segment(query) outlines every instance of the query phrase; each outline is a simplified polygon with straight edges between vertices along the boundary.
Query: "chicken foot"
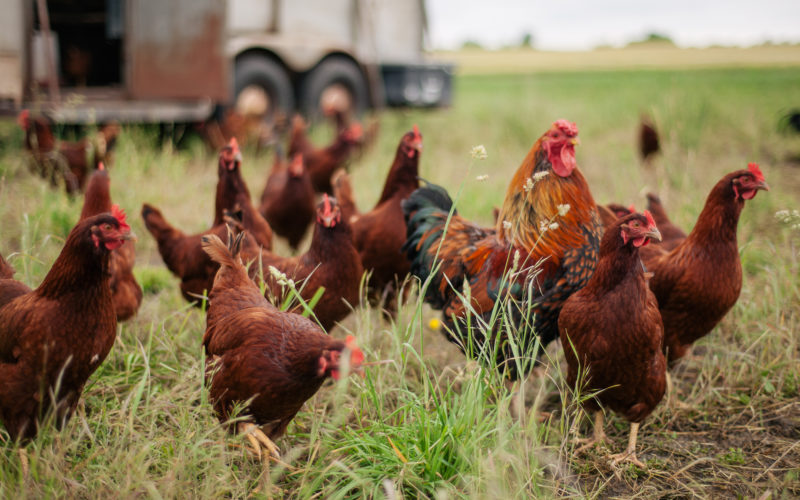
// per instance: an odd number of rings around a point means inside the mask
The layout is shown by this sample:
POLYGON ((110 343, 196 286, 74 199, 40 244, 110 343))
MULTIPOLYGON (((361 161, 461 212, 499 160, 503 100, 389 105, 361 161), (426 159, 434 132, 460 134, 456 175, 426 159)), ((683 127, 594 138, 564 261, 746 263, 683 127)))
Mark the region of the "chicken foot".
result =
POLYGON ((611 460, 612 466, 616 466, 619 462, 629 462, 643 469, 647 469, 647 466, 637 458, 635 450, 638 432, 640 424, 633 422, 631 426, 628 445, 626 449, 623 453, 615 454, 608 456, 611 460))
POLYGON ((29 462, 27 452, 24 448, 19 448, 18 450, 23 478, 26 481, 29 477, 29 462))
POLYGON ((238 425, 238 431, 246 436, 252 447, 252 450, 260 461, 262 458, 262 448, 266 449, 274 458, 280 458, 279 449, 259 427, 252 423, 248 422, 240 422, 238 425))
MULTIPOLYGON (((575 453, 579 453, 592 447, 598 444, 604 443, 606 440, 606 435, 603 428, 604 420, 604 414, 601 409, 594 412, 594 419, 593 434, 591 438, 577 438, 573 440, 573 444, 584 444, 574 451, 575 453)), ((571 431, 577 435, 577 424, 580 420, 576 420, 571 431)))

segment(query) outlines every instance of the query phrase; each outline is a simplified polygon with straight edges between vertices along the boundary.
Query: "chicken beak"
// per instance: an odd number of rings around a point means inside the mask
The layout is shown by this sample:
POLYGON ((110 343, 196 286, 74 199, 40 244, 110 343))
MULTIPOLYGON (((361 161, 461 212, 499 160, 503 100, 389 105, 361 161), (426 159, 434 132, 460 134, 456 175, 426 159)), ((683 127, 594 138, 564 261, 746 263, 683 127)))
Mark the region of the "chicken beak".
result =
POLYGON ((651 239, 659 241, 659 242, 662 241, 662 236, 659 230, 655 227, 651 227, 647 229, 649 230, 645 233, 645 236, 651 239))
POLYGON ((122 233, 119 239, 132 241, 135 242, 139 240, 133 231, 130 231, 126 233, 122 233))
POLYGON ((580 140, 576 137, 574 138, 573 138, 569 141, 571 145, 576 146, 580 144, 580 140))
POLYGON ((754 187, 757 189, 768 191, 770 190, 769 185, 765 182, 767 181, 761 181, 754 187))

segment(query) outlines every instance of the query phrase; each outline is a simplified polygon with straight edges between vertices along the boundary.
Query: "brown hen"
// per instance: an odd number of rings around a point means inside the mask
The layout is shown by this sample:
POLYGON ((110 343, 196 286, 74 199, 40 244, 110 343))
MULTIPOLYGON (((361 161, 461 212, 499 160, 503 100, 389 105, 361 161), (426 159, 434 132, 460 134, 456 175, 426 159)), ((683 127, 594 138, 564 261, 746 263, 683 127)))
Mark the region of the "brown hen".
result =
POLYGON ((241 224, 249 233, 254 242, 267 250, 272 249, 272 230, 269 224, 253 205, 248 187, 241 174, 242 156, 236 139, 232 138, 228 144, 220 150, 218 165, 218 181, 216 190, 214 219, 212 228, 224 223, 224 211, 235 211, 240 212, 241 224))
MULTIPOLYGON (((248 403, 245 412, 247 421, 238 423, 239 430, 252 432, 253 423, 262 429, 255 431, 260 442, 277 455, 277 449, 271 441, 281 436, 306 400, 315 394, 328 377, 339 379, 342 369, 342 355, 349 355, 349 370, 359 370, 364 356, 351 336, 344 342, 330 337, 313 322, 299 315, 280 311, 266 300, 248 274, 239 257, 242 233, 233 241, 230 250, 214 235, 203 236, 203 247, 213 260, 220 265, 210 296, 206 330, 203 340, 207 362, 207 376, 210 381, 210 397, 220 422, 227 422, 236 403, 248 403)), ((252 443, 261 450, 254 438, 252 443)))
POLYGON ((13 440, 31 438, 37 434, 39 420, 51 410, 55 411, 55 422, 58 427, 68 419, 77 404, 86 381, 107 356, 115 340, 116 320, 109 281, 109 258, 112 251, 118 249, 130 236, 130 229, 115 205, 112 214, 101 214, 81 220, 71 231, 60 254, 39 287, 33 290, 13 280, 0 280, 0 372, 0 416, 13 440))
POLYGON ((733 306, 738 299, 742 284, 742 269, 737 241, 737 230, 739 218, 746 201, 754 198, 758 190, 769 190, 768 186, 758 165, 752 162, 748 168, 727 174, 712 189, 693 229, 686 239, 670 252, 658 252, 642 255, 643 262, 654 275, 649 283, 658 301, 665 329, 665 348, 668 360, 672 363, 684 356, 693 343, 710 332, 733 306))
POLYGON ((410 270, 410 265, 400 250, 406 239, 405 220, 401 203, 411 195, 419 186, 419 163, 422 147, 422 137, 416 125, 401 138, 394 160, 390 168, 380 197, 373 209, 366 213, 358 213, 347 175, 343 173, 335 179, 334 192, 337 198, 343 206, 343 215, 348 218, 353 229, 354 243, 359 252, 364 269, 371 272, 369 283, 369 299, 374 304, 383 304, 390 310, 396 310, 395 298, 397 285, 402 282, 410 270))
POLYGON ((303 154, 306 167, 309 171, 312 185, 317 193, 332 193, 331 178, 334 172, 341 167, 345 167, 354 150, 362 139, 363 132, 360 124, 356 123, 337 133, 336 137, 333 143, 327 147, 318 149, 311 143, 306 134, 306 125, 301 117, 297 116, 293 120, 288 151, 289 157, 293 157, 297 152, 303 154))
POLYGON ((326 331, 348 315, 359 303, 359 295, 363 269, 359 255, 353 244, 350 226, 343 218, 336 200, 324 194, 323 201, 316 207, 316 221, 310 247, 307 252, 298 256, 286 258, 267 252, 261 252, 261 261, 251 265, 251 274, 262 268, 269 292, 277 300, 282 302, 290 292, 285 286, 279 283, 280 279, 267 271, 271 265, 288 278, 294 280, 302 298, 307 301, 311 300, 321 286, 326 290, 314 308, 314 315, 326 331))
MULTIPOLYGON (((124 321, 132 317, 139 309, 142 299, 142 290, 132 273, 136 258, 134 240, 128 240, 109 257, 110 286, 112 293, 112 300, 117 317, 117 321, 124 321)), ((101 162, 96 170, 90 177, 85 191, 83 208, 80 217, 80 221, 98 214, 112 212, 112 203, 110 195, 110 181, 108 173, 101 162)))
POLYGON ((276 151, 276 158, 261 197, 259 211, 278 235, 287 238, 289 244, 292 249, 296 250, 306 233, 309 225, 313 222, 315 213, 315 193, 301 153, 296 153, 293 157, 290 165, 286 167, 280 151, 276 151))
POLYGON ((632 423, 629 444, 625 452, 614 457, 615 461, 627 460, 645 467, 636 457, 635 448, 639 424, 650 414, 663 397, 666 387, 666 363, 662 348, 664 331, 656 300, 649 288, 638 250, 652 239, 660 240, 661 236, 649 212, 644 214, 634 213, 618 219, 606 230, 600 245, 599 258, 595 272, 585 287, 570 296, 564 304, 557 322, 568 368, 567 381, 570 387, 575 387, 580 373, 584 375, 583 388, 589 391, 601 391, 597 396, 585 400, 583 406, 594 412, 596 417, 593 443, 604 439, 602 406, 621 414, 632 423))

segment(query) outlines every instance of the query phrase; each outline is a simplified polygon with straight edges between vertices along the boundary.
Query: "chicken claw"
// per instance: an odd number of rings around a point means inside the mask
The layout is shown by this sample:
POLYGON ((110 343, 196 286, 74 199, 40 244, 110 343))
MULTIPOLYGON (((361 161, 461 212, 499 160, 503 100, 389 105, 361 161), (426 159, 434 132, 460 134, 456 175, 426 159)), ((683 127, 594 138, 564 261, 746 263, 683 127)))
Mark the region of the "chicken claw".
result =
POLYGON ((628 446, 624 452, 617 454, 609 455, 613 467, 622 462, 629 462, 643 469, 647 469, 647 466, 637 458, 635 449, 636 447, 636 443, 639 427, 639 423, 631 423, 630 433, 628 446))
POLYGON ((260 461, 262 457, 261 449, 264 448, 275 458, 280 458, 279 448, 266 436, 262 430, 258 428, 255 424, 247 422, 242 422, 238 424, 238 431, 245 435, 253 448, 255 454, 260 461))
POLYGON ((595 411, 595 422, 593 430, 593 436, 590 438, 577 438, 573 440, 573 444, 584 444, 576 449, 574 453, 579 453, 591 448, 596 445, 606 442, 606 435, 603 429, 604 415, 602 411, 595 411))

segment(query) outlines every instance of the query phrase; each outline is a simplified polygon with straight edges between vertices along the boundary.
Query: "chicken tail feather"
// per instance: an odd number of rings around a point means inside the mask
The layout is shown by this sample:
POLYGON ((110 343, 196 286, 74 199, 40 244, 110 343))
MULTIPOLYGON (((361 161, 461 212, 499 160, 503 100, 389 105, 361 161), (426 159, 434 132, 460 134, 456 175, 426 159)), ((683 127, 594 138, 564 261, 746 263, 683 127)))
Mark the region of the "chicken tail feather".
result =
POLYGON ((241 232, 226 245, 219 237, 213 234, 204 235, 202 238, 202 247, 212 260, 223 266, 232 268, 242 264, 237 262, 241 248, 245 233, 241 232))

